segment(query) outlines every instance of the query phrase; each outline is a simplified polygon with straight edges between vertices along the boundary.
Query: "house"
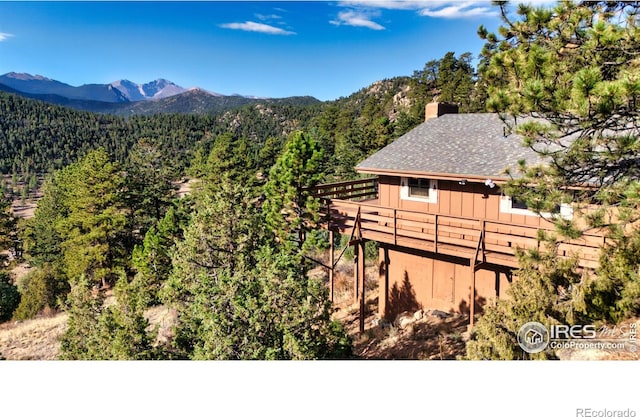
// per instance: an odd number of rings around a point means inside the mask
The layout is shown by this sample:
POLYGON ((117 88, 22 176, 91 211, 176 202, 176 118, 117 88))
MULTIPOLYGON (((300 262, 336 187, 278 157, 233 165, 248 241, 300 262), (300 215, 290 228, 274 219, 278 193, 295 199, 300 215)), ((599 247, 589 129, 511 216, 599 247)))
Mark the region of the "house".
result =
POLYGON ((526 342, 530 345, 535 345, 540 344, 544 342, 543 334, 542 334, 536 330, 532 329, 531 329, 526 333, 525 338, 526 342))
MULTIPOLYGON (((553 224, 545 217, 528 210, 527 206, 505 194, 501 187, 509 178, 504 169, 515 167, 521 159, 530 164, 542 163, 536 152, 522 146, 520 137, 513 133, 497 114, 458 114, 456 106, 439 103, 429 103, 423 123, 360 163, 356 168, 359 173, 372 175, 370 179, 318 186, 316 192, 325 202, 327 227, 330 231, 350 235, 358 253, 364 253, 364 242, 370 239, 379 243, 379 315, 392 320, 400 312, 422 308, 469 314, 471 324, 489 300, 502 297, 514 278, 513 271, 517 267, 516 248, 538 247, 538 229, 553 230, 553 224)), ((558 256, 578 254, 581 267, 592 268, 597 265, 599 249, 605 238, 595 233, 558 245, 558 256)), ((356 282, 358 299, 364 312, 364 261, 360 255, 357 259, 356 282)), ((572 207, 563 205, 558 208, 562 216, 573 217, 572 207)))

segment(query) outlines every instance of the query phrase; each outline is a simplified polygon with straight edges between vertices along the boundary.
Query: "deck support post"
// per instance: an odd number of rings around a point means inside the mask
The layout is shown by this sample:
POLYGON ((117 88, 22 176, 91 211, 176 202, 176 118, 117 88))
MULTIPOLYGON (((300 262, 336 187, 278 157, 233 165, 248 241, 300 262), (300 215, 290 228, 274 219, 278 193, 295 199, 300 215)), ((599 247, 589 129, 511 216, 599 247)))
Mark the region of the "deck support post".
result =
POLYGON ((361 222, 361 213, 359 208, 355 219, 354 232, 354 295, 355 301, 359 307, 359 332, 364 334, 365 314, 365 241, 362 237, 361 222))
POLYGON ((359 276, 360 276, 359 272, 359 268, 360 248, 359 242, 355 242, 354 247, 354 272, 353 283, 354 281, 353 288, 353 300, 354 304, 357 304, 359 300, 359 291, 360 293, 359 285, 360 281, 359 276))
POLYGON ((475 259, 472 259, 470 263, 471 275, 471 286, 469 306, 469 313, 470 317, 469 328, 473 328, 474 324, 475 308, 476 281, 476 268, 475 259))
MULTIPOLYGON (((360 288, 359 287, 359 262, 358 262, 360 255, 360 243, 362 239, 361 222, 361 207, 358 207, 357 213, 354 219, 354 227, 353 232, 351 237, 352 239, 349 244, 354 246, 354 286, 353 299, 354 304, 358 304, 360 288)), ((364 250, 362 250, 362 254, 364 257, 364 250)))
POLYGON ((478 243, 473 258, 470 258, 469 262, 471 273, 471 285, 469 307, 469 316, 470 314, 469 329, 471 329, 474 325, 475 317, 475 306, 476 284, 476 272, 480 265, 486 261, 485 254, 485 245, 484 241, 486 226, 485 221, 482 221, 480 234, 478 239, 478 243), (478 255, 482 249, 482 260, 478 263, 478 255))
POLYGON ((357 299, 359 306, 359 329, 360 333, 364 333, 365 317, 365 245, 365 240, 360 238, 357 244, 358 252, 356 269, 357 273, 357 279, 359 290, 357 295, 357 299))
POLYGON ((334 232, 331 230, 329 230, 329 245, 330 243, 329 252, 329 264, 331 267, 329 270, 329 284, 330 300, 332 304, 334 301, 334 271, 335 267, 334 262, 334 232))
POLYGON ((379 258, 381 258, 379 268, 379 308, 378 313, 381 318, 387 318, 387 311, 389 291, 389 249, 385 246, 379 249, 379 258))

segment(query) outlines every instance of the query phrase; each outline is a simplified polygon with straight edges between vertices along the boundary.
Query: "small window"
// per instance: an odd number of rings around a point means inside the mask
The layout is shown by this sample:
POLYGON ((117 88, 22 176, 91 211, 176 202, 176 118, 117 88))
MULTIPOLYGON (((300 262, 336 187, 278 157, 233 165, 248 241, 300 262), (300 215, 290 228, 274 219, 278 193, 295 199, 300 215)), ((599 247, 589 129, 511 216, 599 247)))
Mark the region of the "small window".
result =
POLYGON ((409 190, 409 197, 414 197, 429 198, 430 182, 428 179, 418 178, 408 178, 409 190))
MULTIPOLYGON (((500 211, 504 213, 516 214, 533 216, 537 216, 537 213, 529 209, 525 201, 513 197, 502 195, 500 202, 500 211)), ((541 216, 547 218, 552 216, 550 215, 560 215, 561 217, 569 220, 573 218, 573 210, 571 206, 567 204, 560 204, 555 206, 551 213, 540 213, 541 216)))
POLYGON ((525 201, 515 197, 512 197, 511 200, 511 207, 514 209, 519 209, 528 210, 528 207, 526 202, 525 201))
POLYGON ((432 179, 405 177, 401 179, 401 191, 400 195, 401 199, 431 203, 437 203, 437 181, 432 179))

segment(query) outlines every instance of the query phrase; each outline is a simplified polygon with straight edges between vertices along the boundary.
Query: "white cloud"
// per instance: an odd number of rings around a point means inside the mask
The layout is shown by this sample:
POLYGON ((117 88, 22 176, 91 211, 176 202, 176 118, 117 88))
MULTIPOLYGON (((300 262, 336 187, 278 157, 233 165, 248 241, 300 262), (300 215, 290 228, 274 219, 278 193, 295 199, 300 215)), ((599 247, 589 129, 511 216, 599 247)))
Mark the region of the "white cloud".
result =
POLYGON ((402 1, 396 0, 344 0, 340 1, 340 5, 349 7, 358 6, 373 8, 391 9, 400 10, 414 10, 422 8, 427 4, 437 7, 440 4, 450 3, 450 1, 432 0, 434 1, 418 0, 406 0, 402 1))
POLYGON ((342 25, 360 27, 365 27, 374 30, 384 30, 385 27, 371 20, 371 15, 363 12, 349 11, 339 12, 337 20, 330 21, 331 24, 338 26, 342 25))
POLYGON ((0 32, 0 42, 4 41, 14 36, 14 35, 8 33, 4 33, 0 32))
POLYGON ((255 17, 262 21, 273 20, 277 20, 282 19, 282 17, 278 15, 274 14, 269 15, 259 14, 255 14, 255 17))
POLYGON ((293 35, 297 33, 289 31, 273 26, 261 23, 253 22, 251 21, 247 21, 243 23, 233 23, 221 24, 220 27, 228 29, 248 31, 251 32, 256 32, 275 35, 293 35))
MULTIPOLYGON (((377 9, 410 10, 418 11, 420 15, 438 18, 467 18, 472 17, 495 16, 498 14, 498 9, 487 0, 456 1, 452 0, 390 0, 345 0, 340 2, 340 5, 346 7, 363 7, 377 9)), ((552 1, 554 0, 527 0, 531 2, 543 3, 552 1)))
POLYGON ((498 16, 498 10, 485 2, 466 2, 464 3, 448 3, 450 4, 439 8, 435 7, 427 8, 423 8, 419 13, 423 16, 452 19, 457 18, 479 17, 488 16, 498 16), (481 3, 485 4, 482 6, 477 6, 481 3))

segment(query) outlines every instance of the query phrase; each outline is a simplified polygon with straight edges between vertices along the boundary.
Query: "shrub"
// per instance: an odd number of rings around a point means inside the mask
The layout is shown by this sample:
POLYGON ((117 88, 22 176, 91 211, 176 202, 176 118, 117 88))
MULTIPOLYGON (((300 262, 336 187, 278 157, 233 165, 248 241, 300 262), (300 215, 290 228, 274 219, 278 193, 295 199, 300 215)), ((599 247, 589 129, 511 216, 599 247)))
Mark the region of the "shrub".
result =
POLYGON ((20 302, 20 294, 17 287, 13 284, 9 275, 4 272, 0 272, 0 322, 4 322, 10 320, 15 310, 18 306, 20 302))
POLYGON ((24 320, 33 318, 45 308, 54 309, 57 307, 59 297, 68 293, 68 284, 64 280, 58 279, 55 269, 47 265, 30 272, 24 279, 22 283, 23 288, 20 303, 14 313, 14 318, 20 320, 24 320))

